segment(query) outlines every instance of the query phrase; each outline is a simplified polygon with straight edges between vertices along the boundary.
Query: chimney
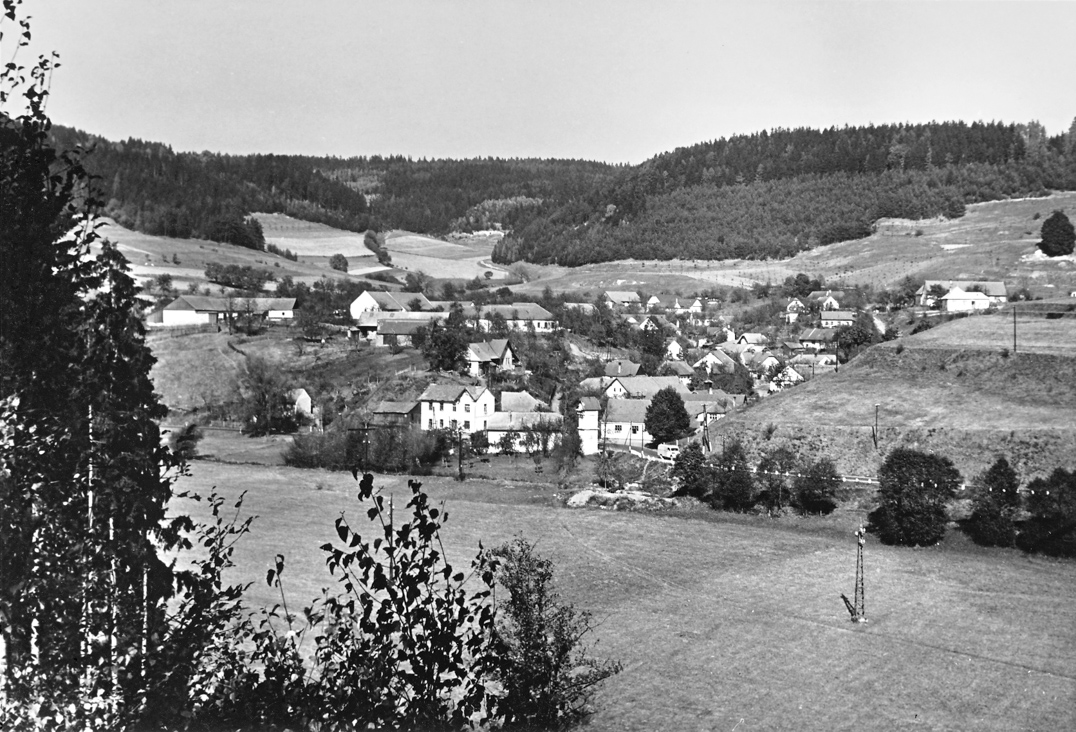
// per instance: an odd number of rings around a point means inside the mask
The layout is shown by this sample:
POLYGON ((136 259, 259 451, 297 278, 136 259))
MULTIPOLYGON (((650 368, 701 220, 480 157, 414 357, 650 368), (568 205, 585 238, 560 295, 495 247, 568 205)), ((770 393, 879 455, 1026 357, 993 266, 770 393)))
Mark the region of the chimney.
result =
POLYGON ((622 370, 622 361, 618 359, 617 364, 617 371, 618 375, 620 375, 622 370))

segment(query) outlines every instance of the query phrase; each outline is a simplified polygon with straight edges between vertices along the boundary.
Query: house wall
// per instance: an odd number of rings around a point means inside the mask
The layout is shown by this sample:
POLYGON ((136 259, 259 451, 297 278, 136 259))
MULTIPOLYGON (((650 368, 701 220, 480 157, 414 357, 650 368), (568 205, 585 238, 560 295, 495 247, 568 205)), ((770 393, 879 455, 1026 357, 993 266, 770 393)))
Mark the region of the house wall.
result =
POLYGON ((627 422, 615 422, 609 421, 602 425, 605 442, 621 445, 631 446, 640 448, 653 441, 652 436, 647 432, 643 423, 627 422))
POLYGON ((968 299, 955 299, 943 300, 943 310, 947 312, 967 312, 988 309, 992 304, 989 299, 970 298, 968 299))
POLYGON ((367 291, 363 291, 350 306, 350 313, 352 318, 357 319, 364 312, 380 312, 380 307, 371 295, 367 291))
POLYGON ((485 390, 476 402, 468 393, 462 393, 457 402, 420 402, 419 426, 421 430, 458 428, 470 434, 486 429, 487 418, 496 411, 492 392, 485 390))
POLYGON ((162 323, 165 325, 189 325, 212 324, 217 322, 217 313, 205 311, 183 310, 171 310, 165 309, 161 311, 162 315, 162 323))
POLYGON ((281 321, 289 321, 294 319, 294 310, 269 310, 267 316, 268 320, 281 321))
POLYGON ((578 432, 581 442, 581 451, 584 456, 596 454, 599 452, 599 414, 597 410, 591 410, 578 412, 578 432))

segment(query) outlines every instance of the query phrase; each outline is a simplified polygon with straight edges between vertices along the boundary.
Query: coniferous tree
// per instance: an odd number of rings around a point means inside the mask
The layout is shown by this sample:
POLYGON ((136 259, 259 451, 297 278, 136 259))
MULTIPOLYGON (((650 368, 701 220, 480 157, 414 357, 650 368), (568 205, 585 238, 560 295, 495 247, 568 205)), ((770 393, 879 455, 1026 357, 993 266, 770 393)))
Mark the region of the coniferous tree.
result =
POLYGON ((1076 229, 1062 210, 1056 210, 1043 223, 1041 230, 1041 239, 1038 245, 1040 250, 1048 256, 1054 257, 1072 254, 1076 245, 1076 229))

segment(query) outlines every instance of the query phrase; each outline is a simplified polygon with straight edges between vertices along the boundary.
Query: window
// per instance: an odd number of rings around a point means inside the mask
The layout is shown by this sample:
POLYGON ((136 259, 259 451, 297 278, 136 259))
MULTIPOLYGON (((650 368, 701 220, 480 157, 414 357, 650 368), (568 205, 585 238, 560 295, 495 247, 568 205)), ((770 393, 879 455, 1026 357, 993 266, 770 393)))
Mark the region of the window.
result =
POLYGON ((621 432, 622 430, 622 425, 618 424, 617 423, 614 427, 614 432, 621 432))
POLYGON ((433 420, 431 417, 428 421, 428 429, 433 429, 434 427, 433 420))
POLYGON ((638 425, 632 425, 631 430, 632 434, 638 434, 639 430, 639 429, 638 425))
POLYGON ((450 428, 454 430, 457 429, 457 420, 451 420, 450 427, 450 428))
POLYGON ((451 406, 451 409, 454 413, 456 410, 456 405, 454 402, 451 406))
POLYGON ((483 407, 483 414, 488 414, 488 404, 484 404, 483 407))
POLYGON ((445 420, 441 419, 439 421, 439 428, 443 428, 444 426, 444 421, 445 420))
POLYGON ((466 430, 470 430, 470 421, 464 421, 464 429, 466 430))
POLYGON ((444 409, 444 404, 443 402, 439 402, 439 408, 438 406, 439 411, 443 411, 444 409))
POLYGON ((469 404, 465 404, 464 406, 464 410, 466 413, 470 413, 471 409, 470 408, 471 405, 469 404))

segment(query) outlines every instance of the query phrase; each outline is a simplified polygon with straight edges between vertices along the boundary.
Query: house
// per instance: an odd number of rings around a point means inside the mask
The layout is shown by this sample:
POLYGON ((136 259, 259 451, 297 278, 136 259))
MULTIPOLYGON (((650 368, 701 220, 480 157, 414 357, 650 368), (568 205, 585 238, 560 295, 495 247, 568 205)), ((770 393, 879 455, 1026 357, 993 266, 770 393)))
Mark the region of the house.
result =
POLYGON ((643 376, 621 377, 612 377, 604 376, 585 379, 580 383, 580 389, 584 391, 598 391, 605 397, 611 399, 644 398, 651 397, 663 388, 672 387, 682 394, 689 391, 676 376, 658 377, 643 376))
POLYGON ((730 373, 735 370, 735 360, 723 351, 719 350, 714 350, 705 355, 693 364, 693 369, 704 368, 708 374, 718 370, 726 373, 730 373))
POLYGON ((623 308, 632 307, 639 307, 641 303, 638 292, 628 291, 607 291, 602 294, 608 307, 612 308, 617 307, 623 308))
POLYGON ((533 412, 548 411, 549 405, 526 391, 517 392, 509 391, 503 391, 500 396, 500 405, 498 411, 503 412, 533 412))
POLYGON ((469 343, 465 356, 468 366, 468 373, 475 378, 486 375, 492 370, 513 369, 516 362, 515 355, 510 343, 507 339, 495 339, 488 341, 469 343))
POLYGON ((445 319, 449 313, 441 312, 381 311, 368 311, 360 314, 349 331, 349 338, 357 336, 382 346, 390 345, 394 342, 398 342, 402 345, 412 345, 409 339, 389 338, 383 336, 394 336, 405 335, 412 336, 417 327, 422 325, 431 326, 434 321, 445 319), (402 321, 418 325, 414 325, 394 330, 390 327, 379 330, 382 323, 387 321, 402 321))
POLYGON ((744 364, 751 373, 757 377, 765 377, 782 367, 780 361, 770 353, 764 351, 752 354, 748 357, 744 364))
POLYGON ((363 313, 416 311, 428 311, 434 309, 429 300, 421 293, 363 291, 351 304, 349 309, 351 317, 357 321, 363 313), (418 308, 410 307, 412 303, 416 304, 418 308))
POLYGON ((781 369, 772 379, 771 383, 779 388, 787 388, 796 385, 805 381, 805 377, 799 372, 795 366, 790 364, 781 369))
POLYGON ((817 306, 820 311, 833 310, 838 310, 840 307, 838 299, 844 297, 845 293, 841 290, 827 290, 823 291, 813 291, 807 295, 807 301, 813 305, 817 306))
POLYGON ((609 443, 632 446, 640 448, 654 441, 652 437, 646 430, 645 425, 646 412, 652 399, 645 399, 623 399, 611 400, 607 403, 605 413, 601 421, 601 439, 609 443))
POLYGON ((671 375, 676 376, 684 386, 690 386, 692 378, 696 375, 693 368, 683 361, 669 361, 662 365, 662 370, 667 372, 671 375))
POLYGON ((598 453, 600 430, 599 422, 600 410, 600 403, 597 397, 582 397, 576 407, 578 418, 578 431, 581 443, 581 452, 585 456, 598 453))
POLYGON ((982 292, 976 291, 967 292, 958 287, 953 287, 946 295, 940 298, 941 309, 946 312, 967 312, 985 310, 995 305, 989 296, 982 292))
POLYGON ((661 309, 663 310, 667 308, 667 304, 662 299, 655 295, 651 295, 648 299, 645 306, 647 311, 651 311, 657 309, 661 309))
POLYGON ((404 347, 412 347, 414 334, 421 328, 428 328, 434 320, 428 319, 404 319, 382 319, 377 322, 373 340, 375 345, 383 347, 397 346, 404 347))
POLYGON ((694 420, 696 428, 703 428, 707 425, 723 418, 744 402, 743 394, 739 400, 721 390, 712 391, 708 393, 696 393, 688 395, 683 398, 685 407, 689 414, 694 420))
POLYGON ((493 393, 484 387, 478 386, 465 386, 453 384, 432 384, 419 397, 419 425, 421 430, 444 429, 461 430, 470 434, 486 429, 488 419, 495 411, 495 399, 493 393))
POLYGON ((835 372, 837 366, 837 358, 835 354, 802 354, 795 356, 789 361, 788 365, 793 367, 806 381, 820 374, 835 372))
POLYGON ((554 442, 558 440, 562 418, 560 414, 548 412, 505 412, 501 411, 490 416, 486 430, 490 453, 501 453, 501 443, 510 432, 514 433, 513 446, 516 451, 522 452, 527 450, 527 432, 544 434, 549 441, 547 449, 552 447, 554 442))
POLYGON ((372 422, 377 425, 389 427, 412 428, 418 426, 420 416, 419 401, 382 401, 374 408, 372 422))
POLYGON ((166 326, 216 324, 229 317, 244 315, 252 316, 271 322, 289 323, 294 320, 295 298, 234 298, 181 295, 161 310, 161 323, 166 326))
POLYGON ((848 310, 828 310, 820 313, 822 328, 834 328, 854 325, 857 312, 848 310))
POLYGON ((769 343, 769 339, 762 333, 743 333, 737 338, 735 342, 741 345, 764 346, 769 343))
POLYGON ((532 327, 538 334, 551 333, 557 328, 557 322, 549 311, 534 303, 519 302, 510 304, 486 305, 480 308, 468 307, 464 311, 469 323, 477 329, 488 332, 491 328, 493 315, 501 315, 510 330, 526 330, 532 327))
POLYGON ((803 344, 804 348, 817 351, 826 348, 836 340, 836 331, 832 329, 818 328, 814 328, 804 332, 800 336, 800 343, 803 344))
POLYGON ((684 310, 691 314, 701 314, 705 308, 704 304, 701 298, 695 297, 690 302, 686 301, 685 302, 684 310))
POLYGON ((787 324, 791 324, 797 322, 799 316, 808 309, 805 303, 801 300, 797 298, 790 298, 788 303, 785 308, 784 319, 787 324))
POLYGON ((661 315, 652 314, 646 316, 639 321, 639 328, 643 330, 654 330, 662 332, 668 329, 679 332, 679 328, 661 315))
POLYGON ((641 364, 637 364, 625 359, 616 359, 606 363, 604 367, 606 376, 633 376, 637 375, 641 364))
POLYGON ((682 345, 675 339, 672 339, 666 344, 665 353, 666 359, 670 360, 677 361, 682 359, 684 350, 682 345))
POLYGON ((979 290, 988 297, 992 304, 1000 305, 1006 303, 1008 299, 1006 284, 1000 281, 950 280, 926 280, 916 293, 919 304, 928 307, 934 306, 935 296, 932 291, 936 293, 939 289, 949 292, 954 288, 959 288, 965 292, 969 292, 973 289, 979 290))
POLYGON ((799 341, 783 341, 780 345, 781 353, 786 356, 790 356, 804 352, 804 345, 799 341))
POLYGON ((313 416, 313 406, 311 397, 305 388, 300 387, 289 391, 286 396, 288 400, 293 406, 294 414, 298 417, 309 417, 313 416))

